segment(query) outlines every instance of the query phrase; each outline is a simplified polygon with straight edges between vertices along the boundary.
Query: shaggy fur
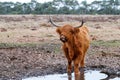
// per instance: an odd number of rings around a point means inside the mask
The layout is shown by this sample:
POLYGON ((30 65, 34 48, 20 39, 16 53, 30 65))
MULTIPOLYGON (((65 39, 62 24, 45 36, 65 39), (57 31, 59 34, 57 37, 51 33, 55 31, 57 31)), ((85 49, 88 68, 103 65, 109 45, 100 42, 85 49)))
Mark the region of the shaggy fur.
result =
POLYGON ((68 61, 68 65, 67 69, 68 75, 71 75, 72 63, 73 61, 74 65, 74 70, 75 74, 79 74, 79 69, 80 67, 84 67, 84 60, 86 52, 89 46, 89 41, 90 43, 88 32, 89 32, 86 26, 83 25, 82 27, 78 28, 73 27, 70 25, 66 25, 62 27, 58 27, 56 30, 57 34, 58 33, 60 37, 60 39, 63 43, 63 44, 62 48, 66 57, 68 61))

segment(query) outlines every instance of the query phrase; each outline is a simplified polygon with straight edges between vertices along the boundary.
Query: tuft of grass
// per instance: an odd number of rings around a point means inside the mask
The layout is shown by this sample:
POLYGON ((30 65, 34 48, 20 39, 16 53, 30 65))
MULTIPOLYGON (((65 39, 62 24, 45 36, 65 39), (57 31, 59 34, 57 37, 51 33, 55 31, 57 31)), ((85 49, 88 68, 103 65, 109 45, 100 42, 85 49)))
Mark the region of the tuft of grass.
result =
POLYGON ((41 23, 40 26, 49 27, 51 27, 51 25, 47 23, 41 23))
POLYGON ((5 48, 18 47, 34 47, 40 44, 41 43, 0 43, 0 48, 5 48))
POLYGON ((120 40, 116 40, 106 41, 98 40, 100 41, 92 41, 91 44, 93 45, 100 46, 113 47, 120 47, 120 40))
POLYGON ((51 34, 47 34, 46 37, 53 37, 55 36, 51 34))
POLYGON ((55 47, 54 52, 57 53, 61 52, 62 50, 61 51, 60 47, 55 47))

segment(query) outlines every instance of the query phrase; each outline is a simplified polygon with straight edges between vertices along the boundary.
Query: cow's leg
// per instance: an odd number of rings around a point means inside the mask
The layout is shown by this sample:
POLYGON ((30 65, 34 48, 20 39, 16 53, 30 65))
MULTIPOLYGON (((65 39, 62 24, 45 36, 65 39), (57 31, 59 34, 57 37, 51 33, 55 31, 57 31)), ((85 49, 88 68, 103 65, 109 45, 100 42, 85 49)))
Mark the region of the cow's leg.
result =
POLYGON ((84 65, 84 61, 85 55, 84 53, 80 62, 80 67, 82 68, 86 67, 84 65))
POLYGON ((79 57, 75 59, 74 62, 74 68, 75 76, 75 80, 80 80, 80 76, 79 65, 81 59, 79 57))
POLYGON ((67 47, 64 45, 63 44, 63 48, 62 46, 66 59, 67 58, 68 61, 67 72, 70 77, 71 75, 72 63, 72 61, 69 56, 69 52, 67 47))
POLYGON ((75 74, 80 74, 79 68, 79 64, 81 59, 77 58, 74 60, 74 70, 75 74))
POLYGON ((85 59, 85 57, 88 47, 82 52, 82 55, 80 63, 80 67, 83 68, 85 67, 84 63, 85 59))
POLYGON ((72 67, 72 61, 68 61, 67 72, 69 77, 71 77, 71 73, 72 67))

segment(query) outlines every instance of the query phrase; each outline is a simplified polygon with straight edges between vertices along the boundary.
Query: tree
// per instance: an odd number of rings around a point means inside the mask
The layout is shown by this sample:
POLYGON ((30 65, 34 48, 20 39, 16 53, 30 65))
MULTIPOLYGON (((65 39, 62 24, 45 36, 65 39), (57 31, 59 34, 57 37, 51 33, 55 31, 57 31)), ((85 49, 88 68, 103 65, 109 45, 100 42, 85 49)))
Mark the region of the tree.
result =
POLYGON ((2 8, 0 10, 2 14, 9 14, 11 11, 11 6, 13 6, 13 3, 11 2, 4 2, 0 4, 0 8, 2 8))
POLYGON ((20 2, 16 2, 11 10, 12 10, 11 13, 14 14, 22 14, 23 12, 22 8, 22 4, 20 2))
POLYGON ((36 1, 38 0, 30 0, 32 1, 28 3, 24 3, 16 2, 18 3, 8 2, 0 2, 0 14, 118 14, 116 15, 120 14, 120 0, 98 0, 100 1, 96 0, 94 1, 90 4, 87 3, 87 0, 85 0, 80 3, 79 4, 77 0, 54 0, 50 2, 40 3, 36 1))
POLYGON ((59 13, 61 13, 65 14, 66 13, 67 14, 74 13, 77 8, 79 5, 78 1, 76 0, 53 0, 53 5, 57 8, 59 13), (65 11, 62 11, 63 10, 65 11), (68 12, 67 13, 67 11, 68 11, 68 12))
POLYGON ((23 3, 22 6, 22 13, 25 14, 31 14, 32 12, 30 5, 30 3, 23 3))
POLYGON ((86 0, 85 0, 81 2, 82 6, 81 8, 80 6, 81 10, 82 15, 83 14, 87 14, 88 12, 88 5, 86 0))
POLYGON ((101 5, 101 1, 95 1, 97 0, 93 1, 90 5, 87 6, 91 6, 89 8, 89 14, 97 14, 97 11, 101 8, 100 3, 101 5))
POLYGON ((37 4, 37 1, 35 0, 31 0, 31 2, 29 4, 32 11, 34 11, 35 8, 37 4))
POLYGON ((36 13, 39 14, 56 14, 57 13, 57 9, 54 7, 52 2, 46 2, 48 3, 38 4, 37 3, 35 10, 35 15, 36 13))
POLYGON ((58 11, 58 14, 70 14, 70 11, 68 7, 64 6, 65 7, 61 7, 58 11))
POLYGON ((115 9, 114 14, 120 14, 120 9, 119 8, 120 4, 120 0, 114 0, 114 11, 115 9))

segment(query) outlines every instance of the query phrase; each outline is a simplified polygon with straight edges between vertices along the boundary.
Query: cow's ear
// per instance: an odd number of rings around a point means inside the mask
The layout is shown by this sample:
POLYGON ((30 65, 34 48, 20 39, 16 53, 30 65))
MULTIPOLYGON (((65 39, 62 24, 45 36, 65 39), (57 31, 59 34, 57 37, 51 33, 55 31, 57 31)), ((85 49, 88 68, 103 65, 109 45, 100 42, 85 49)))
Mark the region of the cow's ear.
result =
POLYGON ((69 31, 73 34, 74 34, 74 28, 69 31))
POLYGON ((74 28, 74 33, 78 33, 79 32, 79 28, 74 28))
POLYGON ((60 34, 61 32, 59 28, 58 29, 57 27, 56 32, 60 34))

